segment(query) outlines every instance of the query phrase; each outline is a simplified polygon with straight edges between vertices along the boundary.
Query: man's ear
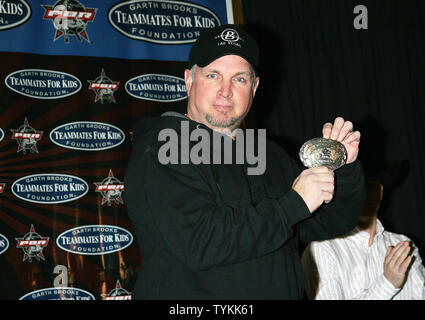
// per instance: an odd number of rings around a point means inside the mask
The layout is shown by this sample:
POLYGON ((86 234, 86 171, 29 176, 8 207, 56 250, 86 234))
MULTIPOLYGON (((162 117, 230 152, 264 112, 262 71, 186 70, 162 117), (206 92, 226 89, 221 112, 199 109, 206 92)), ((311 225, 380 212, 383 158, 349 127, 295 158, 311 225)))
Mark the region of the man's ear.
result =
POLYGON ((255 94, 258 87, 260 78, 258 77, 256 77, 253 88, 253 97, 255 97, 255 94))
POLYGON ((189 69, 185 69, 184 75, 184 79, 187 91, 187 96, 189 96, 193 81, 192 77, 192 73, 189 69))

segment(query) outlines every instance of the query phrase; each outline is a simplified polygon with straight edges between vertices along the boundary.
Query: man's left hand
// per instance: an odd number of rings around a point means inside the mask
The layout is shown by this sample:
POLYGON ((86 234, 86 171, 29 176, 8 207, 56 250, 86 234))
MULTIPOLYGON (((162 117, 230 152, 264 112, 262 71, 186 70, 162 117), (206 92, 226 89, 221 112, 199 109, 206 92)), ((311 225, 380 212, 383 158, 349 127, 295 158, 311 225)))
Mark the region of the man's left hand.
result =
POLYGON ((361 135, 359 131, 353 131, 353 123, 350 121, 346 121, 341 117, 336 117, 333 124, 329 122, 324 124, 322 129, 323 137, 329 139, 336 140, 343 144, 346 149, 347 153, 347 158, 346 163, 348 164, 354 162, 357 158, 359 150, 360 138, 361 135))

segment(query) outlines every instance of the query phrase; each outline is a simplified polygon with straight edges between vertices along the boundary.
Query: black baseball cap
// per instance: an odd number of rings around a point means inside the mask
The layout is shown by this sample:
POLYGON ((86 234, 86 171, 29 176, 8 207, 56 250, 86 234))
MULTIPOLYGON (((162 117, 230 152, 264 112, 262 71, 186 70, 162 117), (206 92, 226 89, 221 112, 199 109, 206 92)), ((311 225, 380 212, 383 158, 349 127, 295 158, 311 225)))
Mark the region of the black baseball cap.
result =
POLYGON ((259 51, 257 43, 243 28, 233 24, 223 24, 201 33, 197 40, 193 45, 190 51, 188 65, 189 69, 195 64, 201 67, 205 67, 216 59, 226 55, 237 55, 248 61, 258 75, 259 51))

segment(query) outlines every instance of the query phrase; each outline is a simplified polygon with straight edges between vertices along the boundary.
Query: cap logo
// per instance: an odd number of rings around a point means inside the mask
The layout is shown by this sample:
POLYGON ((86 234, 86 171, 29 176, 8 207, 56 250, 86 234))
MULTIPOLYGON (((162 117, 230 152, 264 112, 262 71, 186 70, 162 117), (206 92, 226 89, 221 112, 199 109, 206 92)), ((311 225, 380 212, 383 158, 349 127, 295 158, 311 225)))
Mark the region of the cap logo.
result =
POLYGON ((225 29, 221 34, 220 36, 223 41, 232 42, 237 42, 239 39, 239 34, 235 31, 237 30, 231 29, 225 29))

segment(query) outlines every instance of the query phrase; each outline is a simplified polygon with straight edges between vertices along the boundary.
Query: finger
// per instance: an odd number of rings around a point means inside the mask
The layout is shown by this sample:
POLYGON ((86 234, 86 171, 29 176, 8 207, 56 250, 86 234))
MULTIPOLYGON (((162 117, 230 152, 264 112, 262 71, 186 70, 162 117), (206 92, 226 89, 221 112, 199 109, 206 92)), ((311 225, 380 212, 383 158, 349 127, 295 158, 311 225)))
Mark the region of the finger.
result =
MULTIPOLYGON (((401 262, 397 260, 404 254, 405 249, 408 244, 407 242, 399 242, 394 248, 391 253, 389 259, 390 259, 389 263, 392 265, 399 265, 400 263, 401 262)), ((403 259, 404 261, 404 258, 403 259)))
POLYGON ((324 124, 322 130, 323 138, 329 139, 331 134, 332 128, 332 124, 328 122, 324 124))
POLYGON ((334 186, 334 182, 335 180, 333 175, 324 173, 320 173, 322 174, 317 174, 316 177, 315 181, 317 181, 319 183, 323 183, 332 184, 332 186, 334 186))
POLYGON ((392 245, 388 247, 387 254, 385 258, 385 260, 387 264, 391 261, 392 261, 394 255, 396 251, 396 247, 398 249, 400 247, 400 243, 399 242, 396 246, 392 246, 392 245))
POLYGON ((408 256, 403 262, 400 266, 400 271, 404 273, 406 272, 413 258, 412 256, 408 256))
POLYGON ((333 197, 333 193, 328 192, 324 191, 322 191, 322 194, 324 202, 327 203, 331 202, 331 201, 333 197))
POLYGON ((402 249, 400 249, 399 255, 395 258, 394 265, 399 268, 408 256, 408 255, 410 251, 410 247, 407 245, 403 245, 402 249))
POLYGON ((344 120, 342 117, 337 117, 336 119, 335 117, 334 123, 332 127, 332 130, 330 138, 334 140, 336 140, 338 137, 343 126, 345 121, 344 120))
POLYGON ((348 144, 350 144, 356 141, 359 142, 360 142, 361 134, 359 131, 355 131, 355 132, 348 133, 342 141, 348 144))
POLYGON ((348 134, 352 132, 353 128, 353 123, 350 121, 345 121, 337 138, 337 141, 341 141, 344 140, 347 135, 348 134))
POLYGON ((329 182, 321 182, 319 185, 319 186, 323 193, 324 192, 331 193, 333 196, 334 190, 334 184, 329 182))
POLYGON ((389 255, 390 258, 394 257, 403 246, 404 246, 404 241, 403 243, 402 241, 398 243, 394 246, 392 246, 392 249, 390 254, 389 255))
POLYGON ((333 187, 335 183, 335 179, 333 175, 324 173, 322 173, 317 176, 318 181, 324 183, 332 184, 333 187))
POLYGON ((385 264, 387 265, 389 262, 393 248, 393 246, 388 246, 384 261, 385 264))
POLYGON ((309 176, 309 182, 312 183, 330 183, 334 184, 334 176, 332 173, 328 172, 323 172, 319 173, 310 173, 309 176))
POLYGON ((314 173, 328 173, 334 175, 334 172, 327 167, 325 166, 317 166, 319 167, 314 167, 306 170, 309 170, 309 172, 314 173))
POLYGON ((317 174, 313 175, 310 175, 305 177, 304 182, 304 184, 309 185, 316 185, 317 190, 327 190, 331 191, 334 187, 334 180, 333 176, 325 174, 317 174))

